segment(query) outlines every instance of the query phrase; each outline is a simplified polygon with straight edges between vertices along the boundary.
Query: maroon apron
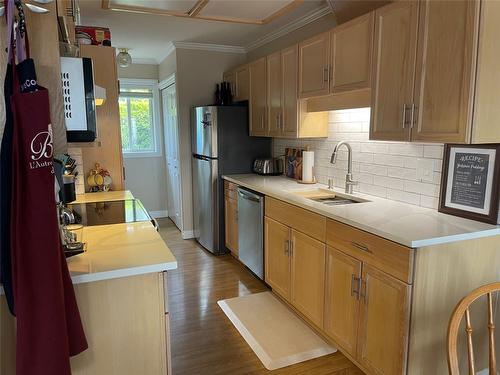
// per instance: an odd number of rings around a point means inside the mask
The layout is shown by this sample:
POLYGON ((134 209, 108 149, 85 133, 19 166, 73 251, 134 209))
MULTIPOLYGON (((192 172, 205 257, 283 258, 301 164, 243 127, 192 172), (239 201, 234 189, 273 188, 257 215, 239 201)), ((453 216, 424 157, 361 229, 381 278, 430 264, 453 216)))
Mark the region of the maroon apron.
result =
POLYGON ((72 284, 63 252, 59 233, 55 195, 55 179, 53 165, 53 150, 48 91, 42 87, 32 93, 21 93, 18 76, 14 62, 14 53, 11 53, 14 86, 11 101, 13 124, 12 169, 13 173, 11 226, 13 286, 17 324, 16 366, 18 375, 71 375, 69 357, 83 351, 88 347, 81 322, 72 284))

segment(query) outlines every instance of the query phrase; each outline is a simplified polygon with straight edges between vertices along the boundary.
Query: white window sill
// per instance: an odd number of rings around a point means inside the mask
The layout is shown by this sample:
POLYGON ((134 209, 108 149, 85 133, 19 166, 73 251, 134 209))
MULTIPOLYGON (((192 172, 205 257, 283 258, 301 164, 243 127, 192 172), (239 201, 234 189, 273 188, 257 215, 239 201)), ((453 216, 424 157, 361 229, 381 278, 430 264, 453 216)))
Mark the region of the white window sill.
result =
POLYGON ((124 151, 123 156, 125 159, 130 158, 147 158, 160 157, 162 156, 162 152, 125 152, 124 151))

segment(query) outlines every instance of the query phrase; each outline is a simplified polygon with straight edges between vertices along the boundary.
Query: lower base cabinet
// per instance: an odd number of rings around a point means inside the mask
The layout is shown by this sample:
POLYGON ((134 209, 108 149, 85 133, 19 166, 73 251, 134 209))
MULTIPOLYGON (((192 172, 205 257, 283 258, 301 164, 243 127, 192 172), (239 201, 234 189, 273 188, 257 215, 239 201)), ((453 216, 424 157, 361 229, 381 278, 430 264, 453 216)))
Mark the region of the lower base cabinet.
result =
POLYGON ((325 273, 325 264, 326 248, 325 244, 302 233, 292 229, 291 232, 291 259, 292 263, 291 272, 292 281, 291 290, 291 303, 295 307, 319 328, 323 328, 325 273))
POLYGON ((325 254, 326 248, 325 244, 274 220, 266 217, 265 222, 265 280, 273 289, 279 295, 291 304, 311 322, 319 328, 323 328, 324 292, 325 264, 325 254))
POLYGON ((360 315, 358 341, 358 353, 357 358, 361 365, 375 374, 393 375, 406 373, 406 365, 409 331, 410 305, 411 286, 406 284, 375 268, 363 264, 360 294, 360 315))
MULTIPOLYGON (((166 273, 152 273, 142 275, 78 284, 74 286, 82 321, 89 346, 87 350, 71 359, 71 370, 73 375, 102 375, 172 374, 170 356, 170 341, 168 303, 166 299, 166 273)), ((15 375, 15 319, 8 313, 5 298, 2 294, 0 301, 0 375, 15 375)))

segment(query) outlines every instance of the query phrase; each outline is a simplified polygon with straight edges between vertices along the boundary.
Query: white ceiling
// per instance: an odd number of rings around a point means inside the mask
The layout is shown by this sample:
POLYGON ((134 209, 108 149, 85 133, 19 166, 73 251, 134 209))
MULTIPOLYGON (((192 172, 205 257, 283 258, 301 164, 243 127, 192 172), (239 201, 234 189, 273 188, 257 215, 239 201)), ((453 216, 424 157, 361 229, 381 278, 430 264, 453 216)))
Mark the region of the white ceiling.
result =
MULTIPOLYGON (((239 24, 215 21, 209 21, 152 14, 132 13, 119 11, 105 10, 101 9, 101 0, 80 0, 81 20, 83 25, 107 27, 111 29, 112 44, 116 47, 131 48, 130 53, 137 62, 159 63, 165 58, 172 42, 180 42, 203 43, 244 47, 255 41, 283 28, 287 25, 300 19, 307 18, 321 10, 325 10, 326 6, 324 0, 306 0, 288 13, 265 25, 239 24)), ((224 2, 245 3, 261 9, 270 9, 269 3, 280 0, 228 0, 224 2)), ((147 0, 148 3, 153 3, 158 0, 147 0)), ((255 14, 260 13, 257 8, 255 14)), ((192 0, 184 0, 188 3, 192 0)))

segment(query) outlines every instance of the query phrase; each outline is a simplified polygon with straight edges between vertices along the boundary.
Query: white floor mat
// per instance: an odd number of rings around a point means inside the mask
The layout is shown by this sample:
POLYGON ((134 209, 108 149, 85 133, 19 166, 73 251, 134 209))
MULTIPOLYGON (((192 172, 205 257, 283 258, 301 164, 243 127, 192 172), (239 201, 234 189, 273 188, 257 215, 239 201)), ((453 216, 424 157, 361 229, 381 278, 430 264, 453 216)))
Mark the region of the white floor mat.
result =
POLYGON ((313 331, 284 304, 280 301, 269 291, 240 297, 218 301, 218 304, 267 369, 273 370, 336 352, 337 349, 329 345, 313 331))

